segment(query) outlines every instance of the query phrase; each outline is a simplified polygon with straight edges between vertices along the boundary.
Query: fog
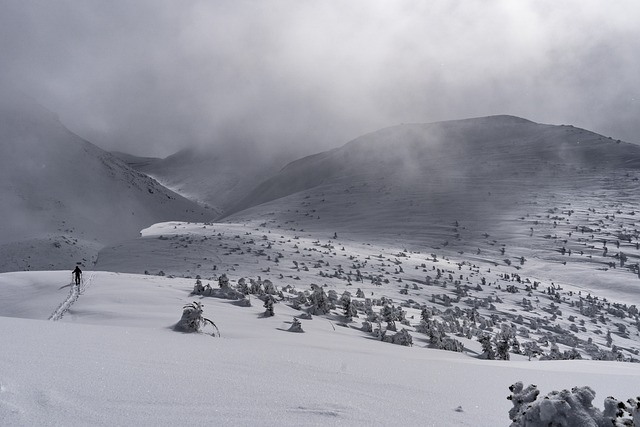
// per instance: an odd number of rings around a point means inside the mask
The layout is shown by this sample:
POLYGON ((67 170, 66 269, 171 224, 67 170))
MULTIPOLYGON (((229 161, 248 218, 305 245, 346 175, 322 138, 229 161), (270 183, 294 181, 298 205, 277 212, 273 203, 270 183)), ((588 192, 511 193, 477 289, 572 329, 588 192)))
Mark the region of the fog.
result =
POLYGON ((639 3, 634 1, 427 1, 183 1, 153 0, 97 2, 92 0, 60 1, 3 0, 0 4, 0 79, 30 95, 59 116, 68 128, 103 148, 148 156, 166 156, 189 145, 210 146, 244 143, 266 150, 286 146, 302 154, 339 146, 366 132, 401 123, 426 122, 509 113, 542 123, 571 124, 631 142, 640 142, 640 55, 639 3))

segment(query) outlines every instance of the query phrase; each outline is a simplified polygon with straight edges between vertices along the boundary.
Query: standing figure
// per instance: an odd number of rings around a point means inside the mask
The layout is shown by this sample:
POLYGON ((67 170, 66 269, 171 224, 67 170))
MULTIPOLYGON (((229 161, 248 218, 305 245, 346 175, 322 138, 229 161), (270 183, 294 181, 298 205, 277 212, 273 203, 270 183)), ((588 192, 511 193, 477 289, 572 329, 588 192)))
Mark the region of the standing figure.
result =
POLYGON ((71 274, 73 275, 75 280, 75 284, 78 286, 80 285, 82 272, 80 268, 77 265, 71 274))

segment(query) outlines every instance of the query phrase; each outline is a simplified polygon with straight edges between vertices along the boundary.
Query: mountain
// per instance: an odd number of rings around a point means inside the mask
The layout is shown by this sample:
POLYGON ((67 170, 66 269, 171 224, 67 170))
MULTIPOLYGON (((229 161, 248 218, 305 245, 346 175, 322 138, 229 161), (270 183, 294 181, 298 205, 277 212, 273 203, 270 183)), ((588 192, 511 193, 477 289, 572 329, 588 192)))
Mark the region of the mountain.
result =
MULTIPOLYGON (((637 396, 638 364, 640 353, 639 305, 640 248, 637 147, 567 126, 547 126, 512 117, 501 116, 426 125, 404 125, 366 135, 343 147, 291 163, 239 203, 236 212, 217 222, 163 222, 141 230, 139 237, 104 247, 94 268, 85 270, 81 286, 70 285, 68 273, 47 271, 0 273, 0 331, 13 345, 0 347, 0 419, 9 425, 94 424, 349 425, 401 424, 497 426, 508 423, 542 425, 572 419, 576 425, 633 424, 616 400, 637 396), (200 333, 187 334, 175 326, 192 308, 215 323, 218 332, 202 318, 200 333), (194 402, 193 391, 208 390, 211 397, 194 402), (398 399, 371 399, 382 391, 392 391, 398 399)), ((629 399, 626 413, 638 420, 638 402, 629 399)))
POLYGON ((414 226, 418 217, 422 225, 445 221, 450 223, 456 219, 489 220, 491 215, 507 213, 515 204, 527 201, 535 191, 555 191, 573 187, 577 192, 592 185, 598 186, 611 177, 610 172, 627 171, 634 174, 640 167, 640 146, 621 142, 572 126, 545 125, 510 116, 493 116, 482 118, 423 124, 406 124, 385 129, 357 138, 340 148, 304 158, 289 164, 227 210, 225 216, 249 218, 251 213, 241 214, 244 210, 270 202, 273 208, 286 203, 285 198, 303 194, 307 197, 305 211, 315 210, 320 218, 329 192, 339 211, 356 216, 350 227, 359 227, 358 218, 366 217, 375 228, 384 227, 385 214, 392 213, 393 220, 409 220, 414 226))
POLYGON ((120 156, 132 167, 156 179, 167 187, 190 199, 206 205, 220 214, 252 190, 261 182, 279 171, 282 166, 295 159, 292 154, 284 150, 270 152, 241 143, 224 145, 213 148, 188 148, 166 158, 159 160, 120 156))
POLYGON ((576 271, 582 272, 582 281, 596 288, 606 287, 631 296, 636 294, 640 272, 640 228, 637 223, 640 204, 635 196, 640 190, 640 146, 619 141, 579 128, 539 124, 509 115, 427 124, 400 125, 362 136, 340 148, 301 159, 288 165, 228 210, 229 215, 218 220, 233 224, 262 225, 270 228, 295 230, 301 235, 308 233, 366 242, 382 240, 403 249, 439 254, 473 264, 494 267, 502 263, 541 280, 575 282, 576 271))
POLYGON ((132 169, 115 157, 77 136, 64 127, 55 115, 23 95, 11 93, 4 95, 0 104, 0 234, 0 271, 44 268, 70 268, 78 261, 89 263, 96 255, 96 249, 105 244, 136 236, 141 228, 157 222, 171 219, 206 220, 215 215, 209 211, 163 187, 156 181, 141 173, 132 169), (50 255, 48 247, 59 249, 50 255))

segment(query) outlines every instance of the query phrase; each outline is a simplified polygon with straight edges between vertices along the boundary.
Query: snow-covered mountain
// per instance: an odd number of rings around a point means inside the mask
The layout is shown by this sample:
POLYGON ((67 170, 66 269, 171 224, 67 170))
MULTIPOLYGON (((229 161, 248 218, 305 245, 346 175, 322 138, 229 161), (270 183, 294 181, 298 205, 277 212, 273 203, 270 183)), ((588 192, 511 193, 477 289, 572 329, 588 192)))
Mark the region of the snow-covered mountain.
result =
POLYGON ((140 229, 159 221, 175 219, 208 220, 213 213, 168 190, 149 177, 132 169, 118 159, 72 133, 61 124, 55 115, 25 96, 9 92, 4 93, 0 105, 0 248, 0 271, 48 268, 68 268, 78 261, 90 266, 100 245, 136 236, 140 229), (59 249, 59 257, 45 249, 50 246, 59 249))
POLYGON ((271 151, 241 143, 223 145, 212 148, 187 148, 164 159, 147 159, 117 154, 132 167, 156 179, 164 185, 190 199, 206 205, 221 214, 252 190, 260 183, 275 174, 286 164, 295 159, 294 155, 284 149, 271 151))
MULTIPOLYGON (((48 271, 0 274, 0 334, 11 344, 0 348, 0 425, 64 424, 370 425, 506 425, 520 416, 537 393, 512 387, 513 399, 508 402, 509 386, 520 380, 538 385, 543 393, 564 388, 527 415, 535 427, 570 418, 575 425, 612 425, 620 406, 606 395, 622 399, 636 396, 640 367, 640 357, 639 279, 640 233, 636 224, 638 148, 572 127, 544 126, 507 116, 425 125, 405 125, 366 135, 341 148, 293 162, 241 201, 223 222, 164 222, 142 229, 139 237, 104 247, 93 269, 87 268, 79 288, 69 284, 69 273, 48 271), (203 315, 214 321, 223 335, 214 339, 204 333, 186 334, 173 330, 184 306, 204 302, 203 315), (305 333, 290 331, 299 320, 305 333), (485 360, 493 353, 506 360, 485 360)), ((629 401, 628 411, 640 415, 629 401)), ((54 245, 42 249, 54 253, 54 245)))
POLYGON ((383 206, 394 209, 403 218, 427 213, 442 217, 459 216, 478 217, 477 208, 502 210, 518 200, 530 197, 529 190, 553 190, 555 186, 565 187, 569 183, 579 187, 593 182, 600 186, 600 178, 610 172, 625 169, 640 170, 640 146, 620 142, 585 130, 567 126, 542 125, 512 116, 492 116, 482 118, 423 124, 405 124, 384 129, 358 138, 340 148, 307 157, 289 164, 229 209, 226 215, 303 191, 338 187, 347 194, 346 199, 356 200, 359 205, 348 210, 375 217, 383 206), (415 194, 403 203, 398 198, 404 194, 415 194))

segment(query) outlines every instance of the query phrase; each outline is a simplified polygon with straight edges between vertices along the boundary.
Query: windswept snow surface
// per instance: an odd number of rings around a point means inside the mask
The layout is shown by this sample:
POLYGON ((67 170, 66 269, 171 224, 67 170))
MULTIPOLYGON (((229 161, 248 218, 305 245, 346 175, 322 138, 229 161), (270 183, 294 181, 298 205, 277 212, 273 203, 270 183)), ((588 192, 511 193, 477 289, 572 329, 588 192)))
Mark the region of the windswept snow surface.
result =
MULTIPOLYGON (((262 307, 256 298, 253 307, 238 307, 225 300, 188 296, 194 280, 102 272, 95 272, 92 283, 58 323, 41 320, 50 314, 51 305, 30 303, 21 310, 22 318, 0 317, 0 424, 8 426, 52 425, 432 425, 500 426, 508 424, 508 386, 517 380, 537 384, 542 391, 587 384, 597 391, 596 401, 609 395, 629 396, 637 394, 640 375, 638 364, 583 361, 560 362, 482 361, 465 355, 423 348, 424 342, 411 348, 382 343, 355 329, 337 326, 324 317, 301 321, 305 334, 284 332, 297 311, 277 303, 275 317, 261 319, 262 307), (195 299, 204 302, 206 315, 217 323, 223 336, 175 333, 170 327, 179 319, 182 305, 195 299)), ((19 278, 24 288, 54 293, 69 280, 59 272, 20 273, 19 278)), ((3 287, 16 281, 16 275, 2 274, 3 287)), ((0 314, 17 303, 0 300, 0 314)))

